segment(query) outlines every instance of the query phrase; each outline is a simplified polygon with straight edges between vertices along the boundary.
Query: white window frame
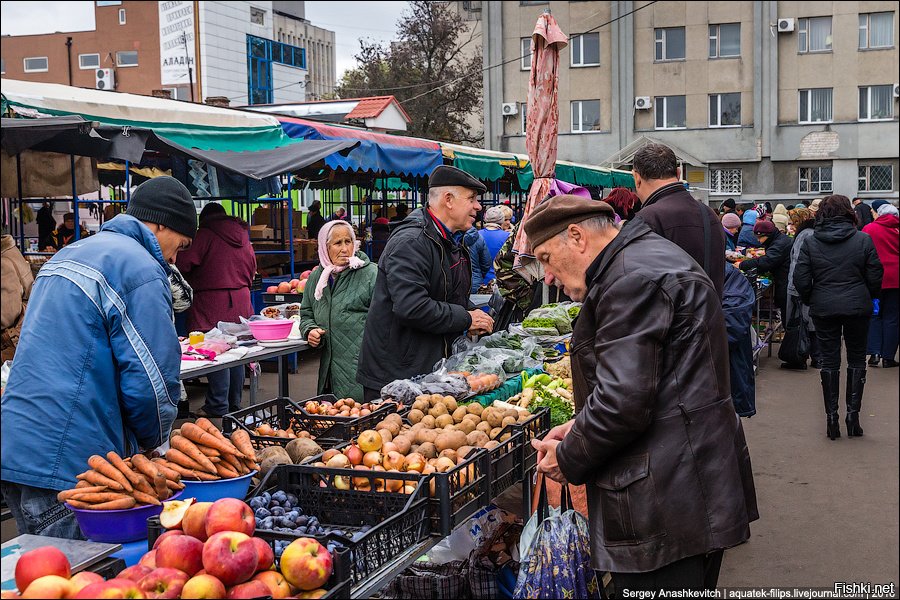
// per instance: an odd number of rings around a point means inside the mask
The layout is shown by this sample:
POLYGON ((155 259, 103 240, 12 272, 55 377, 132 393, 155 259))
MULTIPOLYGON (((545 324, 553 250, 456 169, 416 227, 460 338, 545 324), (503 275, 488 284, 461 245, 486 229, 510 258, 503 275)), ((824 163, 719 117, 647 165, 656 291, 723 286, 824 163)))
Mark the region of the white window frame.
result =
POLYGON ((78 55, 79 65, 79 70, 93 70, 101 68, 100 55, 99 53, 87 53, 78 55), (83 62, 83 57, 96 57, 96 65, 85 66, 83 62))
POLYGON ((818 17, 810 17, 798 19, 798 53, 802 54, 817 53, 828 53, 833 52, 833 43, 834 35, 833 20, 831 16, 822 16, 818 17), (831 27, 831 32, 830 36, 831 40, 829 47, 822 49, 810 49, 809 41, 810 21, 818 21, 827 19, 831 27))
POLYGON ((802 89, 798 91, 798 124, 804 124, 829 123, 833 122, 834 110, 834 103, 833 88, 812 88, 808 89, 802 89), (829 119, 825 120, 811 120, 811 113, 812 109, 811 102, 811 91, 821 89, 826 89, 831 91, 831 115, 829 119), (807 115, 800 114, 802 103, 801 99, 804 93, 807 94, 807 115))
POLYGON ((118 19, 119 25, 126 25, 126 8, 122 8, 118 10, 118 19))
POLYGON ((602 116, 601 109, 602 111, 601 101, 598 99, 586 99, 582 100, 572 100, 570 103, 570 107, 571 133, 576 133, 580 134, 585 133, 595 133, 601 131, 600 129, 585 129, 581 128, 585 123, 583 105, 586 102, 597 102, 598 106, 598 117, 602 116), (571 109, 577 104, 578 105, 579 129, 575 129, 574 116, 571 109))
POLYGON ((526 134, 527 126, 527 102, 520 102, 519 107, 521 118, 520 120, 521 124, 521 134, 524 135, 526 134))
POLYGON ((574 68, 591 67, 600 66, 600 36, 599 32, 588 33, 571 37, 569 43, 571 49, 570 54, 570 66, 574 68), (598 62, 594 63, 588 63, 584 62, 584 40, 585 36, 597 36, 598 58, 598 62), (574 38, 579 38, 579 47, 581 56, 576 58, 578 58, 578 62, 576 62, 574 38))
MULTIPOLYGON (((709 94, 710 99, 715 98, 716 100, 716 124, 712 120, 713 114, 709 114, 709 128, 734 128, 741 127, 741 123, 726 125, 721 125, 722 117, 722 96, 730 94, 736 94, 739 96, 741 103, 740 109, 742 114, 742 96, 740 92, 729 92, 725 93, 709 94)), ((739 117, 739 121, 743 117, 739 117)))
POLYGON ((656 130, 682 130, 687 128, 687 115, 686 96, 675 95, 677 96, 658 96, 654 97, 654 126, 656 130), (670 127, 666 126, 668 111, 668 98, 680 97, 685 99, 685 125, 678 127, 670 127), (663 126, 661 127, 657 125, 658 122, 657 115, 660 110, 662 111, 663 121, 663 126))
POLYGON ((871 165, 859 165, 857 169, 865 169, 865 174, 861 176, 858 176, 858 192, 873 192, 893 192, 893 186, 894 177, 893 172, 893 164, 873 164, 871 165), (870 172, 872 167, 885 167, 889 168, 891 173, 890 178, 890 187, 886 189, 871 189, 870 186, 871 176, 870 172), (865 182, 865 188, 860 188, 859 183, 865 182))
POLYGON ((742 194, 742 169, 720 168, 709 168, 710 180, 710 190, 709 194, 712 196, 733 196, 742 194), (738 188, 722 189, 721 183, 723 179, 722 175, 713 175, 716 173, 723 173, 727 171, 738 172, 738 188))
POLYGON ((23 60, 23 68, 25 73, 30 73, 49 72, 49 60, 47 56, 34 56, 32 57, 25 57, 23 60), (34 68, 28 69, 28 60, 38 60, 42 59, 46 62, 46 67, 36 69, 34 68))
POLYGON ((139 66, 139 56, 137 50, 131 50, 127 51, 116 51, 116 66, 122 68, 130 68, 139 66), (131 53, 135 53, 136 58, 136 62, 132 64, 123 64, 120 59, 120 56, 125 53, 131 53))
POLYGON ((799 167, 798 174, 798 194, 810 194, 833 193, 833 166, 816 166, 814 167, 799 167), (818 170, 819 177, 818 185, 818 189, 812 190, 812 179, 811 175, 813 169, 818 170), (828 169, 832 171, 828 180, 822 180, 822 169, 828 169), (807 190, 802 190, 802 182, 807 181, 807 190), (828 182, 828 189, 822 189, 823 182, 828 182), (804 171, 807 171, 805 178, 804 171))
POLYGON ((520 38, 520 70, 526 71, 530 71, 531 67, 532 54, 531 51, 531 37, 520 38), (527 51, 525 48, 527 41, 527 51))
POLYGON ((254 25, 263 26, 263 28, 266 24, 267 11, 258 7, 250 6, 250 23, 254 25), (261 17, 262 22, 258 22, 253 19, 257 17, 261 17))
POLYGON ((868 13, 859 13, 859 25, 858 27, 861 34, 865 30, 865 45, 857 48, 861 50, 878 49, 889 49, 894 47, 893 12, 891 11, 878 11, 880 12, 868 13), (870 20, 872 15, 880 15, 882 14, 886 14, 890 15, 891 31, 891 42, 889 45, 881 46, 872 46, 870 42, 869 29, 870 31, 870 20))
POLYGON ((709 58, 715 59, 720 58, 740 58, 742 50, 741 45, 740 34, 740 23, 721 23, 717 24, 709 24, 709 42, 715 40, 715 54, 710 54, 709 58), (734 25, 738 25, 738 53, 733 55, 725 55, 721 54, 721 47, 720 42, 721 40, 720 29, 722 25, 734 25))
POLYGON ((864 89, 866 93, 867 116, 872 114, 872 87, 886 87, 891 89, 890 113, 889 116, 881 118, 862 117, 862 115, 858 115, 858 120, 861 122, 869 122, 892 121, 894 117, 894 106, 895 101, 893 97, 892 84, 885 85, 878 85, 860 86, 859 89, 861 93, 864 89))
POLYGON ((682 61, 686 60, 686 52, 687 40, 685 27, 672 27, 668 28, 654 28, 654 62, 682 61), (669 58, 667 55, 668 46, 667 39, 667 29, 681 29, 684 33, 684 56, 673 58, 669 58), (660 58, 658 57, 656 52, 657 46, 661 46, 660 58))

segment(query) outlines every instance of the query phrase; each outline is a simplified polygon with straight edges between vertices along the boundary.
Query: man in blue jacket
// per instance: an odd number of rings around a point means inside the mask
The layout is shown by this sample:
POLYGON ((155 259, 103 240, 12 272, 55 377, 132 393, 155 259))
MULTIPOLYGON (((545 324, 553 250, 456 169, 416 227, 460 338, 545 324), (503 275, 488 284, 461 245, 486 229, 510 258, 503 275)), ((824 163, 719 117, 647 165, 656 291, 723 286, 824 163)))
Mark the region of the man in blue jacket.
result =
POLYGON ((171 177, 158 177, 136 188, 126 212, 105 223, 97 235, 73 243, 57 253, 40 271, 34 283, 15 359, 2 401, 2 494, 14 517, 20 534, 25 533, 75 539, 82 537, 72 513, 56 500, 57 491, 74 487, 77 474, 87 470, 88 457, 113 450, 123 457, 155 448, 166 441, 177 411, 179 392, 180 349, 173 322, 172 296, 167 274, 179 251, 189 246, 197 230, 196 210, 187 187, 171 177))

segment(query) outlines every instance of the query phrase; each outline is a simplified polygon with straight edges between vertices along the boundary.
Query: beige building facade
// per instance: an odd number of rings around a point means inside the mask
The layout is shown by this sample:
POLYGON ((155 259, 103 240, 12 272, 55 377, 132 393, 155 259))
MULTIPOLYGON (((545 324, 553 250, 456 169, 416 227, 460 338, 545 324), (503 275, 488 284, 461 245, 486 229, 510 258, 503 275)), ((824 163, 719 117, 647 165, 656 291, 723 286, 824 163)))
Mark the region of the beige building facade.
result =
POLYGON ((485 71, 485 148, 524 153, 531 34, 539 14, 548 9, 571 40, 559 59, 559 159, 628 168, 633 150, 648 139, 670 144, 683 162, 685 175, 695 196, 714 204, 731 196, 739 201, 810 199, 833 193, 870 198, 897 198, 900 165, 898 11, 897 1, 834 2, 792 2, 739 0, 714 2, 482 2, 485 66, 502 65, 485 71))
POLYGON ((284 2, 274 1, 273 6, 273 36, 276 41, 305 49, 307 58, 308 80, 305 87, 306 100, 319 100, 332 97, 336 82, 336 57, 335 32, 315 26, 305 18, 304 2, 284 2))

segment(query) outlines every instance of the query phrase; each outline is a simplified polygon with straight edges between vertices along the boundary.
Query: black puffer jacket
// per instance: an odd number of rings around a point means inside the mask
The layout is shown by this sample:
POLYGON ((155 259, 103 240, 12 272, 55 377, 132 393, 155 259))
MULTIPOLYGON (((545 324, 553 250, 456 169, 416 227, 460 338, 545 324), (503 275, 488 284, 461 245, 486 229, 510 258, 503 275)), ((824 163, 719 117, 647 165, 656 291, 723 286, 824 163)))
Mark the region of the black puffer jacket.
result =
POLYGON ((436 362, 450 355, 451 343, 471 326, 471 317, 468 312, 471 271, 468 251, 461 245, 464 273, 456 273, 450 269, 454 242, 445 238, 424 210, 418 208, 399 224, 391 236, 378 262, 378 274, 363 337, 356 380, 367 388, 380 389, 389 382, 431 372, 436 362))
POLYGON ((854 224, 846 219, 834 219, 816 225, 814 235, 808 238, 802 248, 794 272, 793 281, 803 303, 810 306, 810 314, 815 317, 824 318, 841 316, 862 317, 872 315, 872 299, 880 296, 883 268, 871 237, 857 230, 854 224))
POLYGON ((791 262, 790 258, 793 239, 776 229, 767 239, 763 246, 766 252, 764 256, 758 258, 741 261, 740 269, 744 271, 755 269, 760 273, 771 273, 773 280, 774 297, 777 307, 785 309, 787 298, 788 278, 791 262))
POLYGON ((613 572, 648 572, 683 558, 737 545, 749 539, 749 523, 758 517, 751 466, 743 429, 731 400, 727 335, 720 298, 708 277, 691 257, 635 219, 611 242, 587 272, 588 293, 572 334, 572 367, 577 414, 572 428, 556 451, 560 469, 570 483, 587 485, 592 567, 613 572))

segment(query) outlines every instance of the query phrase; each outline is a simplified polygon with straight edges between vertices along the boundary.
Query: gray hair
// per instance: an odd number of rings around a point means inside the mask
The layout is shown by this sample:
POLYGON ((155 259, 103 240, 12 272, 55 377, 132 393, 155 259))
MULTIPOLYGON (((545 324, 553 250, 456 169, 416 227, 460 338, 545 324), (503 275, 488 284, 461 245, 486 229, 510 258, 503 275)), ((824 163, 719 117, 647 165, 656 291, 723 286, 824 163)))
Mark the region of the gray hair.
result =
MULTIPOLYGON (((616 228, 614 221, 612 219, 602 216, 596 216, 574 224, 596 233, 603 232, 611 228, 616 228)), ((558 235, 562 241, 568 240, 568 228, 564 228, 558 235)))
POLYGON ((633 156, 633 170, 644 179, 651 180, 663 180, 677 177, 677 158, 670 147, 658 143, 649 143, 638 150, 633 156))

